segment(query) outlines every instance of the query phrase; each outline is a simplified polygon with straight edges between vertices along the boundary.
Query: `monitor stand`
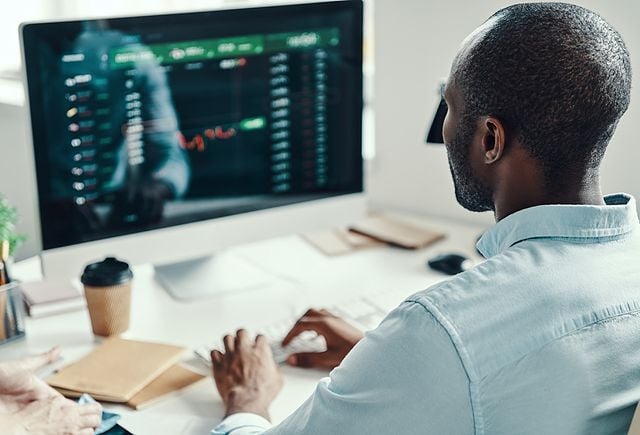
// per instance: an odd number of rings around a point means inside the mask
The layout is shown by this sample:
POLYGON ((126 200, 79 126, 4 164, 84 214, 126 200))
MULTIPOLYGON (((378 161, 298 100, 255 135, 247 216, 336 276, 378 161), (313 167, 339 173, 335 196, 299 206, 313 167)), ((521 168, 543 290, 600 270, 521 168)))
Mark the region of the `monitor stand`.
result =
POLYGON ((262 287, 273 281, 275 277, 247 260, 232 252, 222 251, 214 255, 168 264, 154 266, 156 279, 167 291, 170 295, 176 299, 184 301, 212 297, 225 293, 243 291, 262 287))

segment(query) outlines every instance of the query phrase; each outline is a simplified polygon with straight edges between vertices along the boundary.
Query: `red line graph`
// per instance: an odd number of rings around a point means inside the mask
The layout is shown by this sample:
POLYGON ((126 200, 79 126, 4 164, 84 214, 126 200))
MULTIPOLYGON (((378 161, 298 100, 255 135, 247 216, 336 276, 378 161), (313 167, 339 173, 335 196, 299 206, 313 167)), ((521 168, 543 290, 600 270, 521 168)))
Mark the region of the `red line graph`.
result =
POLYGON ((237 135, 237 129, 234 127, 225 128, 221 126, 217 126, 213 128, 207 128, 201 133, 196 133, 189 140, 182 132, 178 132, 178 139, 181 147, 187 151, 205 152, 206 149, 212 142, 219 141, 229 140, 237 135))

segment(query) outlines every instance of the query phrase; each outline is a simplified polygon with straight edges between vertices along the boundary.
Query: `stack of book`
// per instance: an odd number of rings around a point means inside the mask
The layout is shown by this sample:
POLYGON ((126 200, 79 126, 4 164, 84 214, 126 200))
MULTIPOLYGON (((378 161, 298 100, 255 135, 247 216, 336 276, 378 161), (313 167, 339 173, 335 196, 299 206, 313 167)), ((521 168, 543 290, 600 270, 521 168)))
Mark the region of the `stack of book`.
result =
POLYGON ((177 392, 205 378, 206 377, 180 365, 179 361, 187 349, 179 346, 142 341, 129 340, 116 337, 108 339, 83 358, 63 368, 46 380, 49 384, 67 397, 79 397, 86 393, 101 401, 125 404, 136 410, 154 403, 160 399, 177 392))
POLYGON ((40 317, 84 309, 86 306, 86 301, 81 291, 69 283, 44 281, 35 281, 33 282, 25 282, 20 284, 24 299, 27 314, 31 317, 40 317))

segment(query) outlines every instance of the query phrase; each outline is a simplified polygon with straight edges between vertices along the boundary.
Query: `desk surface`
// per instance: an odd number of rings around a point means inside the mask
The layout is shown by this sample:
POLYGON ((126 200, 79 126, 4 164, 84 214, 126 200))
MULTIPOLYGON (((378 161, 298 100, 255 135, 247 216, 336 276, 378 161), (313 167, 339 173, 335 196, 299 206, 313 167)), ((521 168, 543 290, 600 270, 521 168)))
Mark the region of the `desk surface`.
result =
MULTIPOLYGON (((446 277, 426 268, 426 259, 440 253, 454 251, 465 254, 479 261, 474 245, 483 227, 463 225, 440 220, 407 218, 448 235, 444 240, 427 248, 413 251, 387 247, 377 247, 342 256, 326 257, 296 234, 231 248, 226 254, 237 256, 261 268, 274 278, 265 286, 233 293, 225 293, 191 302, 176 301, 155 281, 152 265, 134 266, 131 326, 125 337, 176 344, 192 348, 208 343, 243 326, 252 332, 278 321, 304 312, 308 307, 333 305, 367 294, 372 295, 391 310, 407 296, 441 280, 446 277)), ((121 423, 135 433, 156 433, 153 428, 158 427, 164 433, 205 434, 222 418, 224 410, 212 380, 209 378, 173 396, 169 397, 143 410, 135 412, 121 406, 107 407, 125 415, 121 423)), ((46 350, 55 344, 62 347, 64 364, 74 360, 91 350, 97 344, 91 332, 89 313, 85 310, 38 319, 27 319, 27 339, 2 348, 2 359, 13 358, 46 350)), ((271 407, 271 415, 274 422, 281 421, 301 404, 312 392, 318 380, 328 372, 283 367, 285 386, 271 407)), ((37 258, 16 264, 13 272, 20 280, 39 279, 37 258)))

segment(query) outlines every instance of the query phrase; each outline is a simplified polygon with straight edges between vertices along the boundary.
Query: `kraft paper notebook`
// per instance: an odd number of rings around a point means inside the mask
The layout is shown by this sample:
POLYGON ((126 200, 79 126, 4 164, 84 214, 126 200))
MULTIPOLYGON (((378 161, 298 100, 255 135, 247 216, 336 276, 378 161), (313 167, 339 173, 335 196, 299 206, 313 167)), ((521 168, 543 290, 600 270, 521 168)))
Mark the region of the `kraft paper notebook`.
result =
POLYGON ((373 215, 357 223, 350 226, 350 230, 396 246, 408 249, 416 249, 421 248, 440 240, 446 236, 443 233, 420 227, 389 216, 377 215, 373 215))
POLYGON ((51 386, 65 391, 87 393, 99 400, 122 403, 127 402, 180 359, 186 349, 182 347, 155 343, 130 340, 119 338, 109 338, 86 356, 62 369, 46 380, 51 386))
POLYGON ((302 237, 326 255, 331 256, 346 254, 359 250, 383 245, 384 243, 366 236, 356 233, 350 231, 346 228, 333 228, 322 230, 301 234, 302 237))
MULTIPOLYGON (((172 366, 160 375, 131 398, 125 404, 137 410, 151 405, 205 378, 205 376, 188 369, 178 364, 172 366)), ((68 398, 75 398, 80 397, 83 393, 76 391, 67 390, 60 388, 55 389, 68 398)), ((91 396, 98 400, 107 401, 107 399, 97 396, 91 396)))

